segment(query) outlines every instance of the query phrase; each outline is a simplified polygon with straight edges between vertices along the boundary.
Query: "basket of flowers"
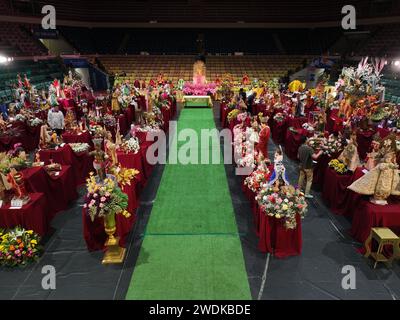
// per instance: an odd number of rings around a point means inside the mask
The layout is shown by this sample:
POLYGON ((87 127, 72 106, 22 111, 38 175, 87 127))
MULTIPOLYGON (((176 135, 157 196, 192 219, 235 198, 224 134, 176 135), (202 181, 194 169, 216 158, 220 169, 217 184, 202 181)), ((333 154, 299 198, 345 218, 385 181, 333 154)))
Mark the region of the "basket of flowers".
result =
POLYGON ((40 239, 39 235, 32 230, 26 230, 20 227, 10 230, 6 230, 0 229, 0 266, 10 267, 25 266, 38 260, 42 251, 42 247, 39 245, 40 239))

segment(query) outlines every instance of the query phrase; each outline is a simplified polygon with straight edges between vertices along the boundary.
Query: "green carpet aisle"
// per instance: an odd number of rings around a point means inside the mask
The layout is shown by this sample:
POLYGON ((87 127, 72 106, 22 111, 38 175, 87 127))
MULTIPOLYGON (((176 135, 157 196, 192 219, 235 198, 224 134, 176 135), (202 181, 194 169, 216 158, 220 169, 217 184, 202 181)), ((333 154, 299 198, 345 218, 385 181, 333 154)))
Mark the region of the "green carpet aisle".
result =
MULTIPOLYGON (((167 164, 160 185, 137 263, 131 280, 126 299, 164 299, 251 299, 250 291, 240 242, 224 167, 221 159, 221 164, 195 165, 167 164)), ((189 127, 199 133, 201 129, 215 128, 212 109, 185 109, 181 113, 178 125, 178 132, 189 127)), ((179 142, 179 146, 186 143, 179 142)))

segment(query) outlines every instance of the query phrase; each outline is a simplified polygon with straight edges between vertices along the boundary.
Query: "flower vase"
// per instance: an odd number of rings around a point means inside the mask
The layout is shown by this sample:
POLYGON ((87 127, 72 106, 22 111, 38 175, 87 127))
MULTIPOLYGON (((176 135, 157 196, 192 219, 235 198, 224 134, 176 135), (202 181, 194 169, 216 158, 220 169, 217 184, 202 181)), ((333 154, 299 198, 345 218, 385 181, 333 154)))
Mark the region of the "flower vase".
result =
POLYGON ((114 235, 117 229, 116 224, 116 218, 115 213, 105 215, 104 220, 104 225, 105 231, 108 237, 105 243, 106 251, 103 258, 102 264, 118 264, 123 262, 125 257, 125 253, 126 249, 119 246, 119 237, 115 237, 114 235))

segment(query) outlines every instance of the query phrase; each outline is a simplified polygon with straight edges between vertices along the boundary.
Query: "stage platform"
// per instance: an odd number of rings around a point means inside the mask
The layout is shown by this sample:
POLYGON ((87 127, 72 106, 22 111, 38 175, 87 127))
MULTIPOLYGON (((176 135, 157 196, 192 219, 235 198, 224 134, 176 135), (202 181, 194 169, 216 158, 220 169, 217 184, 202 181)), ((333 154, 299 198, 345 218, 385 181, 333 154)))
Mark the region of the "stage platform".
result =
POLYGON ((210 96, 184 96, 183 99, 183 104, 185 108, 189 108, 198 107, 198 108, 203 107, 207 107, 211 108, 213 105, 212 100, 210 96))

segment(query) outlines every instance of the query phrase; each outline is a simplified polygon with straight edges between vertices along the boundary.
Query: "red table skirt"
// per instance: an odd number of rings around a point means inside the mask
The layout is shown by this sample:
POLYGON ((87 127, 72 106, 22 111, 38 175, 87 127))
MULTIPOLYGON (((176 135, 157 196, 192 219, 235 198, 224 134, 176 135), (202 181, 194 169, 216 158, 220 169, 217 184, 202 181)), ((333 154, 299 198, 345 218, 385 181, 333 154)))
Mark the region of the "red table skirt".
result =
MULTIPOLYGON (((87 213, 85 207, 82 211, 83 227, 84 239, 85 239, 88 250, 91 251, 103 250, 105 242, 107 238, 104 228, 104 222, 102 218, 97 218, 92 222, 90 217, 87 213)), ((129 218, 127 218, 120 214, 116 215, 116 222, 117 226, 116 235, 120 238, 119 245, 124 248, 126 244, 126 239, 134 224, 136 219, 134 211, 129 218)))
POLYGON ((70 132, 65 132, 62 136, 64 142, 67 143, 86 143, 92 146, 93 146, 92 138, 89 132, 87 131, 86 131, 79 134, 78 134, 70 132))
POLYGON ((287 130, 286 134, 285 143, 285 152, 288 157, 293 160, 297 160, 298 158, 298 150, 302 143, 301 142, 303 135, 301 134, 295 133, 290 130, 287 130))
POLYGON ((26 188, 28 192, 37 193, 42 193, 46 195, 48 204, 48 208, 46 210, 47 217, 49 221, 53 219, 56 213, 57 213, 68 208, 70 202, 78 198, 78 194, 75 187, 76 186, 74 173, 71 167, 64 165, 58 177, 52 177, 47 174, 43 167, 35 167, 26 169, 22 171, 25 181, 26 188))
POLYGON ((287 123, 285 119, 284 121, 280 122, 274 121, 272 126, 271 132, 272 130, 272 139, 278 144, 283 145, 285 142, 287 126, 287 123))
POLYGON ((60 148, 51 150, 52 149, 40 150, 40 158, 45 164, 49 164, 51 159, 56 163, 63 165, 70 165, 74 172, 76 185, 81 185, 85 183, 88 176, 90 172, 94 172, 93 165, 93 157, 86 153, 79 153, 81 154, 74 153, 70 146, 67 143, 64 147, 60 148))
POLYGON ((136 177, 137 181, 141 183, 145 180, 145 176, 142 159, 142 154, 140 151, 136 154, 131 153, 127 153, 118 151, 117 154, 118 160, 122 167, 130 169, 135 169, 139 171, 139 173, 136 177))
POLYGON ((395 203, 384 206, 373 204, 366 200, 362 200, 360 205, 355 208, 352 224, 351 234, 353 238, 360 242, 364 243, 370 234, 371 228, 376 227, 388 227, 395 233, 400 234, 400 203, 395 203))
POLYGON ((3 206, 0 210, 0 228, 14 228, 20 226, 28 230, 32 230, 42 236, 46 234, 49 228, 49 221, 45 213, 48 212, 46 198, 43 193, 32 193, 30 195, 31 199, 29 203, 24 206, 20 209, 9 209, 9 204, 3 206))
POLYGON ((364 197, 346 188, 349 186, 355 181, 359 179, 363 175, 362 168, 358 168, 352 175, 341 175, 337 174, 334 170, 328 167, 325 172, 325 181, 322 193, 322 197, 327 206, 336 214, 341 215, 347 215, 351 217, 360 200, 364 197))
POLYGON ((252 208, 254 221, 256 229, 256 233, 259 238, 258 249, 264 253, 268 252, 279 258, 287 258, 285 257, 300 255, 302 250, 302 238, 301 219, 299 215, 297 218, 297 228, 294 230, 287 230, 284 224, 284 220, 273 217, 266 216, 261 210, 255 200, 255 193, 250 190, 242 183, 242 189, 249 200, 252 208))
POLYGON ((358 151, 360 159, 363 160, 366 158, 367 154, 370 150, 371 145, 375 131, 369 130, 367 131, 360 131, 357 133, 357 137, 358 151))
POLYGON ((258 211, 255 217, 257 232, 260 240, 258 246, 261 252, 268 252, 279 258, 285 258, 291 256, 301 255, 302 247, 302 236, 301 219, 299 215, 297 218, 297 228, 293 230, 287 230, 284 224, 284 220, 273 217, 269 217, 258 208, 258 211))

